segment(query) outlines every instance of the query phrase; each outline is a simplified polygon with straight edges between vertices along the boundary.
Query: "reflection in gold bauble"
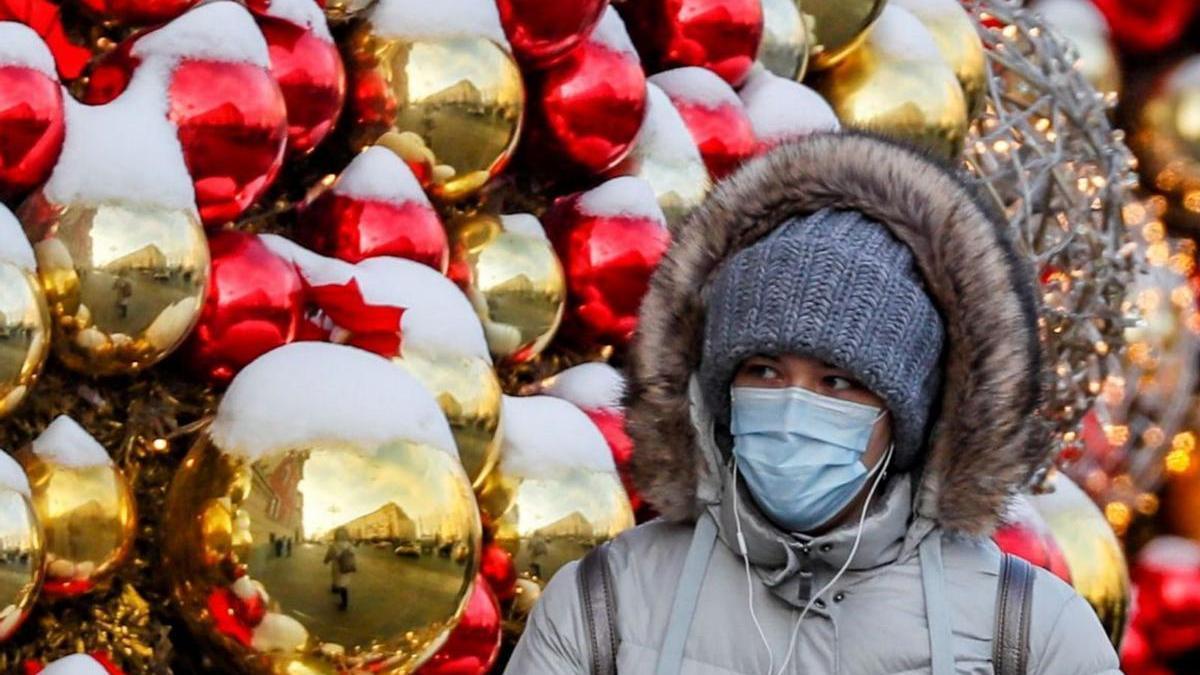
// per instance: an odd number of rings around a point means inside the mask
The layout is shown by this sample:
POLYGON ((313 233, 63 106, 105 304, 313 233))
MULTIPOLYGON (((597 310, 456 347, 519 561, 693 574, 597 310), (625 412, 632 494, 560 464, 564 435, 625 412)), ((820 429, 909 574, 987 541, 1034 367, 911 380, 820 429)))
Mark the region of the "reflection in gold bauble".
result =
MULTIPOLYGON (((450 276, 464 291, 480 318, 491 353, 497 359, 517 363, 529 361, 549 344, 560 324, 565 304, 566 292, 564 272, 552 246, 543 233, 526 228, 515 229, 510 223, 532 220, 532 216, 498 216, 480 213, 454 224, 450 233, 451 249, 450 276)), ((533 228, 541 227, 533 220, 533 228)))
POLYGON ((1068 564, 1074 589, 1091 604, 1114 645, 1119 645, 1124 632, 1130 601, 1130 583, 1127 565, 1121 545, 1103 514, 1087 494, 1061 473, 1054 473, 1046 486, 1053 491, 1030 496, 1032 504, 1048 525, 1068 564))
POLYGON ((12 262, 0 261, 0 418, 9 414, 21 403, 35 382, 48 355, 50 343, 50 317, 41 287, 34 273, 12 262))
POLYGON ((808 31, 800 5, 799 0, 762 0, 763 18, 763 32, 757 59, 766 69, 778 76, 799 81, 803 79, 807 69, 810 49, 808 31))
POLYGON ((330 24, 342 23, 354 18, 374 6, 379 0, 327 0, 323 5, 325 15, 330 24))
POLYGON ((200 221, 194 210, 115 202, 58 205, 37 193, 23 204, 19 215, 36 253, 40 278, 54 326, 53 348, 62 363, 75 370, 96 376, 136 372, 156 364, 180 345, 196 322, 205 297, 209 267, 209 251, 200 221))
POLYGON ((0 557, 0 642, 7 640, 25 620, 38 594, 44 572, 44 540, 30 497, 29 487, 21 469, 8 455, 0 451, 0 538, 4 543, 4 555, 0 557))
POLYGON ((969 115, 972 119, 982 110, 986 93, 988 70, 982 43, 973 21, 958 0, 895 0, 895 4, 910 11, 931 33, 938 49, 946 63, 951 67, 963 90, 969 115))
POLYGON ((821 75, 816 84, 846 127, 870 130, 921 146, 946 159, 953 160, 959 156, 968 127, 967 110, 962 88, 954 74, 936 51, 913 54, 909 48, 933 40, 919 23, 900 8, 889 6, 866 40, 839 64, 821 75), (903 36, 900 42, 891 42, 898 36, 903 36))
POLYGON ((836 64, 848 54, 861 42, 867 31, 886 5, 886 0, 802 0, 801 5, 810 29, 810 41, 812 48, 809 67, 818 70, 826 69, 836 64))
POLYGON ((1171 208, 1169 215, 1173 225, 1194 229, 1200 227, 1200 54, 1182 61, 1158 81, 1139 111, 1131 143, 1142 168, 1140 172, 1146 186, 1168 197, 1171 208))
POLYGON ((501 385, 492 365, 483 357, 432 352, 404 344, 399 358, 393 361, 404 368, 420 382, 439 404, 450 426, 463 467, 474 487, 479 487, 496 462, 500 447, 501 385))
POLYGON ((175 598, 192 629, 207 638, 238 673, 409 673, 440 646, 465 606, 478 564, 480 527, 471 488, 456 458, 445 450, 403 439, 376 444, 326 441, 270 451, 256 458, 223 451, 206 433, 189 453, 171 486, 167 501, 164 552, 175 598), (331 585, 346 587, 346 609, 341 609, 342 596, 331 585), (353 560, 351 573, 341 568, 343 558, 353 560))
POLYGON ((454 200, 473 194, 504 167, 515 148, 523 121, 525 94, 521 74, 511 54, 495 42, 479 36, 422 40, 392 38, 376 34, 368 21, 355 30, 347 42, 353 83, 351 91, 353 138, 359 148, 372 145, 388 132, 401 132, 398 147, 393 133, 386 144, 407 160, 417 176, 439 198, 454 200))

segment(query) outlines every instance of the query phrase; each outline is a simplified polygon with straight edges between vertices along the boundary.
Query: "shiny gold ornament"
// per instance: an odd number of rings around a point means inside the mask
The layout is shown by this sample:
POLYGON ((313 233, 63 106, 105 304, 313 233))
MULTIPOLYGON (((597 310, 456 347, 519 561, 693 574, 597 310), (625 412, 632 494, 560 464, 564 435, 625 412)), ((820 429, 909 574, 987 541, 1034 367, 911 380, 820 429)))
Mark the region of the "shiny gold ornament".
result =
POLYGON ((340 24, 355 18, 375 5, 379 0, 327 0, 324 5, 324 13, 330 24, 340 24))
POLYGON ((763 32, 757 59, 767 70, 781 77, 798 81, 803 79, 808 67, 810 46, 808 30, 799 0, 762 0, 763 18, 763 32))
POLYGON ((463 37, 419 40, 389 37, 377 31, 366 21, 349 37, 349 66, 354 82, 351 91, 353 138, 359 148, 374 144, 391 131, 385 143, 409 162, 417 176, 437 198, 454 201, 475 193, 505 166, 516 147, 524 116, 525 94, 522 76, 512 55, 504 47, 484 37, 463 37))
POLYGON ((1030 9, 1040 15, 1047 25, 1054 30, 1057 36, 1075 48, 1078 58, 1074 66, 1097 91, 1108 96, 1114 104, 1121 87, 1121 75, 1114 44, 1111 39, 1107 20, 1090 0, 1038 0, 1030 5, 1030 9))
POLYGON ((853 51, 862 41, 873 23, 879 16, 886 4, 886 0, 801 0, 801 7, 807 21, 812 49, 809 67, 816 70, 826 69, 836 64, 853 51))
POLYGON ((1200 227, 1200 56, 1192 56, 1179 63, 1160 79, 1139 111, 1130 143, 1140 162, 1143 184, 1167 198, 1169 207, 1168 218, 1172 225, 1195 230, 1200 227))
POLYGON ((0 542, 4 542, 4 553, 0 558, 0 643, 6 640, 17 630, 27 617, 40 589, 44 571, 44 539, 31 500, 31 492, 23 471, 10 456, 0 450, 0 542))
POLYGON ((551 341, 561 322, 566 296, 564 272, 553 248, 532 216, 501 216, 479 214, 454 224, 450 233, 451 249, 450 277, 463 289, 481 320, 490 351, 495 358, 515 363, 526 362, 540 353, 551 341))
POLYGON ((958 0, 894 0, 895 4, 908 10, 919 20, 932 35, 938 49, 946 63, 951 67, 963 90, 969 117, 973 119, 983 108, 987 84, 988 69, 981 40, 970 16, 958 0))
POLYGON ((38 192, 21 207, 20 217, 36 253, 39 274, 54 326, 53 349, 60 360, 71 369, 93 375, 132 373, 155 365, 180 345, 193 327, 204 302, 209 270, 209 250, 197 213, 191 210, 112 202, 93 204, 54 204, 38 192))
POLYGON ((1051 491, 1030 496, 1032 504, 1045 521, 1062 551, 1071 573, 1073 586, 1092 606, 1114 645, 1119 645, 1125 629, 1131 590, 1126 560, 1121 546, 1104 515, 1087 494, 1065 476, 1056 472, 1049 479, 1045 487, 1051 491))
POLYGON ((72 597, 86 593, 105 583, 126 560, 131 550, 136 526, 136 507, 131 488, 122 471, 113 463, 104 449, 69 417, 60 416, 29 446, 20 451, 17 456, 29 478, 33 505, 44 532, 46 571, 43 593, 49 598, 72 597))
POLYGON ((0 417, 7 416, 22 402, 35 382, 49 353, 50 341, 50 317, 42 290, 35 273, 12 262, 0 261, 0 417))
POLYGON ((962 88, 954 74, 932 44, 932 37, 912 15, 899 8, 889 6, 863 43, 835 67, 822 73, 816 84, 846 127, 871 130, 916 144, 952 162, 960 155, 968 126, 967 110, 962 88))
POLYGON ((476 356, 435 353, 405 344, 395 362, 419 380, 439 404, 450 426, 462 464, 473 486, 478 488, 495 464, 499 454, 502 388, 494 369, 486 359, 476 356))

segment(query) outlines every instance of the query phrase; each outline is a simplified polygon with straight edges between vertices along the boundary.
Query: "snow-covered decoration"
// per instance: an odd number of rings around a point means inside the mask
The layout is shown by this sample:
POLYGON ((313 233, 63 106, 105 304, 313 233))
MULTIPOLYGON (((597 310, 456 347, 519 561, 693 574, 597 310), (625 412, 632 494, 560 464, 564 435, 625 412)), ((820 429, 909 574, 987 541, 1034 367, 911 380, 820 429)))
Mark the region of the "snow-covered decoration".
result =
POLYGON ((647 113, 635 147, 633 151, 643 162, 651 161, 663 164, 697 164, 703 168, 700 152, 682 118, 664 91, 655 84, 647 82, 647 113))
POLYGON ((274 612, 268 612, 263 617, 262 621, 253 628, 251 643, 251 647, 258 652, 266 653, 275 652, 292 652, 302 650, 308 641, 310 635, 304 625, 295 619, 285 614, 274 612))
MULTIPOLYGON (((366 149, 347 165, 332 187, 334 193, 348 198, 399 204, 414 202, 432 208, 431 203, 407 164, 395 153, 380 146, 373 146, 366 149)), ((301 0, 308 3, 312 0, 301 0)))
POLYGON ((549 396, 505 397, 503 403, 504 434, 501 455, 501 470, 508 475, 526 477, 548 477, 565 470, 581 470, 616 474, 616 470, 608 444, 596 426, 582 410, 567 401, 549 396))
POLYGON ((92 656, 85 654, 73 654, 52 662, 40 671, 39 675, 111 675, 111 672, 92 656))
POLYGON ((616 10, 608 5, 595 29, 589 37, 589 41, 602 45, 614 51, 630 56, 640 63, 640 58, 623 22, 616 10))
POLYGON ((603 217, 625 217, 651 220, 661 224, 663 228, 667 228, 667 221, 656 199, 653 189, 644 179, 632 176, 621 176, 610 180, 580 195, 576 203, 579 213, 586 216, 603 217))
POLYGON ((883 59, 901 61, 933 61, 945 63, 931 33, 912 12, 897 5, 890 4, 885 6, 866 38, 873 52, 883 59))
POLYGON ((312 286, 340 285, 348 283, 354 276, 354 265, 340 260, 319 255, 282 236, 269 234, 260 235, 261 241, 275 254, 295 265, 305 282, 312 286))
POLYGON ((577 365, 562 371, 550 378, 545 384, 544 393, 567 401, 586 411, 601 410, 617 410, 621 408, 626 383, 622 373, 606 363, 598 362, 590 362, 577 365))
POLYGON ((32 272, 36 270, 36 259, 31 245, 18 220, 4 205, 0 203, 0 262, 8 262, 26 271, 32 272))
POLYGON ((834 111, 821 95, 805 85, 779 77, 762 68, 757 68, 739 93, 757 137, 762 143, 770 144, 820 131, 836 131, 841 127, 834 111))
POLYGON ((219 0, 190 10, 179 17, 137 39, 131 53, 135 58, 145 61, 161 60, 173 64, 185 58, 222 62, 250 63, 266 69, 270 67, 269 54, 265 40, 249 12, 239 4, 226 0, 219 0))
POLYGON ((278 348, 251 363, 234 378, 222 400, 210 430, 211 438, 221 450, 252 462, 269 453, 327 440, 350 442, 369 448, 400 439, 432 446, 456 457, 458 452, 442 410, 416 379, 380 356, 353 347, 305 341, 278 348))
POLYGON ((465 37, 484 37, 511 50, 501 24, 498 11, 493 0, 380 0, 370 12, 368 17, 374 33, 394 38, 413 40, 450 39, 465 37))
POLYGON ((112 461, 107 452, 96 440, 73 419, 66 415, 59 415, 32 443, 32 452, 43 460, 63 467, 78 468, 111 465, 112 461))
POLYGON ((729 105, 741 108, 743 104, 733 89, 727 82, 708 69, 697 67, 684 67, 661 72, 647 79, 660 88, 673 100, 680 100, 712 108, 729 105))
POLYGON ((500 218, 503 229, 507 232, 540 239, 546 239, 546 234, 544 228, 539 220, 531 214, 525 213, 518 214, 509 214, 501 215, 500 218))
POLYGON ((36 70, 57 82, 57 73, 53 56, 49 49, 38 34, 23 23, 7 22, 0 22, 0 67, 9 66, 20 66, 36 70))
POLYGON ((326 16, 320 5, 314 0, 269 0, 264 9, 258 10, 262 15, 277 18, 307 30, 317 37, 329 43, 333 43, 333 39, 328 27, 326 16))
POLYGON ((7 452, 0 450, 0 488, 11 490, 30 497, 31 491, 27 476, 22 468, 7 452))

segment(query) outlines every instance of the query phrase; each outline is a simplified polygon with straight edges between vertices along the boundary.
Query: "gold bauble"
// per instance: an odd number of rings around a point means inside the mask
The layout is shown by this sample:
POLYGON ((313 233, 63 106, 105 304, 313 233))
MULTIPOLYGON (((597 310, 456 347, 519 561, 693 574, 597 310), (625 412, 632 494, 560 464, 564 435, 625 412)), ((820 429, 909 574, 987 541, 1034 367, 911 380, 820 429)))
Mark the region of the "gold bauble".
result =
POLYGON ((958 0, 894 0, 895 4, 910 11, 931 33, 938 49, 946 63, 950 66, 963 90, 969 116, 973 118, 982 111, 986 95, 988 69, 981 40, 971 18, 958 0))
POLYGON ((901 9, 889 7, 876 28, 895 17, 898 25, 887 30, 874 30, 858 48, 832 69, 822 73, 815 84, 846 127, 870 130, 918 145, 948 160, 956 160, 961 153, 968 126, 967 110, 962 88, 953 72, 933 49, 932 59, 927 55, 909 59, 904 45, 884 43, 901 31, 907 39, 920 40, 910 29, 921 30, 921 25, 901 9))
POLYGON ((0 542, 4 542, 4 555, 0 556, 0 642, 7 640, 23 623, 36 599, 42 582, 44 570, 44 539, 28 491, 28 485, 22 480, 20 468, 8 455, 0 456, 1 472, 12 476, 0 476, 0 542))
POLYGON ((857 47, 886 4, 886 0, 801 0, 802 11, 806 16, 812 49, 809 67, 816 70, 822 70, 831 67, 840 61, 857 47))
POLYGON ((138 372, 161 361, 184 341, 198 318, 206 295, 210 256, 204 232, 196 211, 130 203, 54 204, 38 192, 23 204, 19 215, 35 251, 40 279, 54 325, 53 348, 59 359, 71 369, 91 375, 108 375, 138 372))
POLYGON ((525 93, 522 76, 512 55, 497 43, 479 36, 421 40, 387 37, 375 33, 369 21, 364 23, 348 38, 349 67, 355 82, 351 90, 353 139, 360 149, 381 141, 403 157, 434 196, 452 201, 474 194, 506 165, 516 147, 523 121, 525 93))
POLYGON ((454 223, 450 231, 451 251, 450 276, 462 288, 480 318, 491 353, 497 359, 515 363, 526 362, 537 355, 549 344, 561 323, 566 297, 566 287, 563 269, 550 242, 540 233, 506 228, 504 220, 514 217, 479 214, 454 223))
POLYGON ((496 463, 500 447, 501 385, 493 367, 486 359, 478 356, 435 353, 405 344, 395 362, 415 377, 437 401, 447 419, 456 444, 462 464, 473 486, 478 488, 496 463))
POLYGON ((1131 144, 1140 162, 1143 182, 1147 187, 1168 197, 1171 209, 1168 213, 1171 224, 1192 229, 1200 228, 1200 54, 1184 60, 1158 81, 1139 110, 1131 144))
POLYGON ((778 76, 798 81, 802 80, 807 70, 810 49, 808 29, 801 8, 800 0, 762 0, 763 20, 763 32, 757 59, 766 69, 778 76))
POLYGON ((0 417, 7 416, 21 403, 35 382, 48 355, 50 344, 50 317, 41 287, 34 273, 10 262, 0 261, 0 417))
POLYGON ((1087 494, 1063 474, 1055 473, 1045 486, 1051 491, 1032 495, 1030 501, 1049 527, 1067 562, 1075 590, 1088 601, 1095 611, 1114 645, 1119 645, 1124 632, 1131 598, 1130 582, 1126 560, 1121 545, 1104 515, 1087 494))
POLYGON ((379 0, 327 0, 323 5, 326 18, 330 24, 343 23, 355 18, 375 5, 379 0))
POLYGON ((1118 59, 1106 19, 1090 0, 1037 0, 1028 6, 1031 11, 1041 16, 1045 23, 1061 38, 1074 47, 1079 58, 1075 66, 1099 93, 1111 95, 1115 99, 1121 89, 1121 77, 1118 59))
POLYGON ((256 457, 224 451, 205 433, 187 456, 171 485, 165 510, 164 553, 174 596, 190 626, 216 646, 232 670, 250 673, 410 673, 435 651, 458 620, 470 592, 478 564, 480 526, 470 485, 454 455, 430 445, 399 439, 368 445, 347 441, 320 441, 267 451, 256 457), (236 607, 248 594, 261 611, 231 617, 213 616, 213 598, 232 598, 236 607), (339 560, 351 550, 354 572, 341 572, 339 560), (335 578, 347 589, 345 610, 340 593, 330 590, 335 578))

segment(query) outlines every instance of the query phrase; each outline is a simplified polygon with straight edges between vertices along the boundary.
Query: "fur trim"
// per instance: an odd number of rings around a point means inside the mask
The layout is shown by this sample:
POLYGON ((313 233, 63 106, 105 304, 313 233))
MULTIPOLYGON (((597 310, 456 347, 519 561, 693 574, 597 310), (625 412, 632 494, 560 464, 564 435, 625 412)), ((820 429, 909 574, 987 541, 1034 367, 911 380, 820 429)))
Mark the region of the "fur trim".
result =
POLYGON ((674 241, 652 279, 630 355, 630 386, 626 400, 629 432, 634 441, 633 471, 640 493, 666 517, 682 521, 698 514, 696 490, 703 464, 689 415, 688 379, 700 362, 705 311, 702 291, 715 270, 728 256, 762 237, 787 218, 829 207, 859 211, 887 226, 898 239, 910 247, 947 328, 942 399, 924 459, 918 509, 950 531, 985 535, 998 521, 1008 496, 1028 479, 1049 451, 1047 428, 1038 416, 1044 383, 1032 267, 1014 250, 1006 225, 983 207, 951 172, 905 146, 863 134, 818 134, 784 145, 752 161, 720 185, 673 235, 674 241))

